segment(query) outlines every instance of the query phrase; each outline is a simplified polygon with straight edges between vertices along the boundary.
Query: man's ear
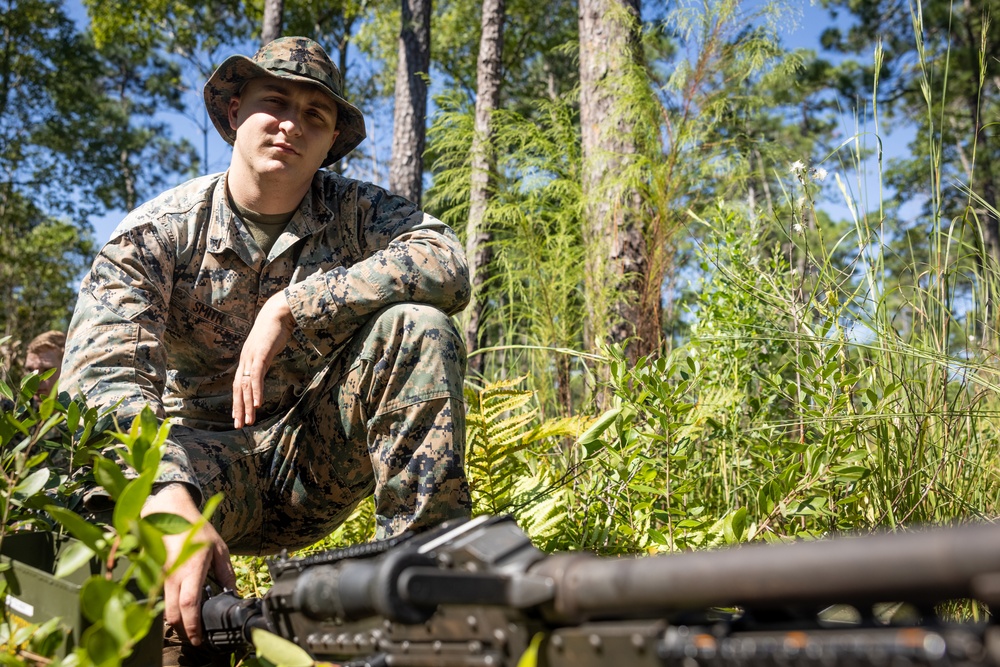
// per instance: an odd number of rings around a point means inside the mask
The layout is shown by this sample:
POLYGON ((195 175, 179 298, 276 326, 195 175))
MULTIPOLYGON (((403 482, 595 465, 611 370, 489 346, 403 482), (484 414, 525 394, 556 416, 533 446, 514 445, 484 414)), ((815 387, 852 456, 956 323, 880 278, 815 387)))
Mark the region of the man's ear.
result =
POLYGON ((334 130, 332 138, 330 144, 328 148, 328 152, 332 147, 340 133, 340 131, 338 130, 334 130))
POLYGON ((230 98, 228 110, 229 123, 232 130, 236 131, 238 127, 237 119, 238 115, 238 111, 240 104, 240 99, 238 95, 235 95, 230 98))

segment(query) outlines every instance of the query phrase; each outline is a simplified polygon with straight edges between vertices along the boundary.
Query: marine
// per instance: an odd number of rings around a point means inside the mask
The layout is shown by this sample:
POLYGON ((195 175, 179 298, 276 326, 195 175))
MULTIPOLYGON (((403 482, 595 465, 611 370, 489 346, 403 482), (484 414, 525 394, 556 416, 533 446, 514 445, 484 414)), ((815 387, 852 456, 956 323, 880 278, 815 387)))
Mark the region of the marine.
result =
MULTIPOLYGON (((221 491, 225 498, 198 538, 210 546, 169 576, 164 590, 166 622, 195 646, 201 642, 199 601, 208 574, 225 586, 236 587, 230 554, 264 554, 314 543, 346 519, 360 501, 374 493, 378 538, 425 527, 469 513, 470 501, 464 470, 464 342, 449 318, 468 303, 470 288, 464 251, 451 228, 385 189, 323 170, 346 155, 365 139, 363 114, 344 98, 341 74, 320 46, 305 37, 284 37, 267 44, 251 58, 233 55, 218 68, 205 86, 205 104, 217 130, 234 148, 228 171, 191 180, 138 207, 121 222, 85 277, 70 327, 62 370, 63 388, 81 392, 92 406, 115 406, 119 424, 125 426, 147 405, 173 423, 157 483, 142 513, 171 512, 195 521, 205 501, 221 491)), ((184 536, 166 536, 164 542, 170 562, 177 557, 184 536)), ((95 488, 84 499, 96 511, 109 501, 95 488)))

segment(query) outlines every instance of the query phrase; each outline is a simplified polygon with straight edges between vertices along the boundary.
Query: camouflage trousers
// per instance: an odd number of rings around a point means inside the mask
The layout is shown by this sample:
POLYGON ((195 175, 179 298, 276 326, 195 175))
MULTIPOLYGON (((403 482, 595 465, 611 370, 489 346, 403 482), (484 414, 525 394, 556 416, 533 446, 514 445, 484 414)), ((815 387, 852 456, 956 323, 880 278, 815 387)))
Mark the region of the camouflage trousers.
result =
POLYGON ((225 497, 211 520, 234 554, 261 554, 305 546, 322 538, 343 522, 362 499, 375 492, 378 539, 410 529, 420 529, 469 512, 470 496, 464 472, 465 414, 462 394, 466 350, 449 317, 433 307, 409 303, 390 306, 378 312, 309 384, 290 411, 236 431, 206 431, 175 425, 170 438, 185 447, 206 499, 221 491, 225 497))

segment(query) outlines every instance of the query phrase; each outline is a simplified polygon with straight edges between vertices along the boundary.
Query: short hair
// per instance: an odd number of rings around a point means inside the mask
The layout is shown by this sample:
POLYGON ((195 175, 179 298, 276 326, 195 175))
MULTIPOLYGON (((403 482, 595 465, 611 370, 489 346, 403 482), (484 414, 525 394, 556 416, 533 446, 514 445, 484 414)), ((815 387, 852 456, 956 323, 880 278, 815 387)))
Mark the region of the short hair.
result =
POLYGON ((56 351, 61 355, 64 351, 66 340, 66 334, 57 330, 51 330, 37 336, 29 343, 25 354, 39 354, 50 350, 56 351))

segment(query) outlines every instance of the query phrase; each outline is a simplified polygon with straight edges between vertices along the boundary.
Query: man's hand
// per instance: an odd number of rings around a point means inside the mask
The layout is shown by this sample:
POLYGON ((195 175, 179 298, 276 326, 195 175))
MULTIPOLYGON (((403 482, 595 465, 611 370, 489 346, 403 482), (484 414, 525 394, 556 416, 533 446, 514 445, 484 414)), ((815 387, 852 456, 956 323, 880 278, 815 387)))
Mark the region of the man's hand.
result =
POLYGON ((255 422, 256 411, 263 403, 264 377, 274 358, 286 345, 295 325, 294 320, 283 291, 275 294, 262 307, 243 346, 233 385, 233 412, 234 427, 238 429, 255 422))
MULTIPOLYGON (((165 611, 164 620, 176 629, 179 634, 195 645, 202 644, 200 614, 201 592, 210 568, 220 586, 236 590, 236 578, 230 559, 228 547, 211 524, 207 522, 194 536, 195 541, 207 544, 207 548, 199 551, 189 558, 167 578, 164 588, 165 611)), ((194 524, 203 518, 184 484, 170 484, 148 498, 141 512, 143 517, 153 513, 169 513, 179 515, 194 524)), ((185 540, 187 534, 165 535, 163 541, 167 554, 166 568, 170 569, 175 562, 185 540)))

